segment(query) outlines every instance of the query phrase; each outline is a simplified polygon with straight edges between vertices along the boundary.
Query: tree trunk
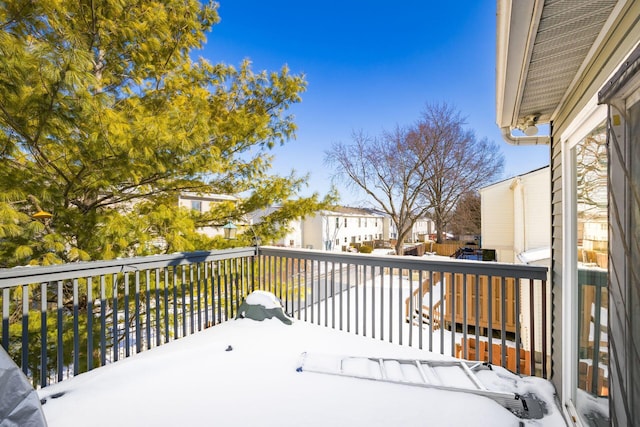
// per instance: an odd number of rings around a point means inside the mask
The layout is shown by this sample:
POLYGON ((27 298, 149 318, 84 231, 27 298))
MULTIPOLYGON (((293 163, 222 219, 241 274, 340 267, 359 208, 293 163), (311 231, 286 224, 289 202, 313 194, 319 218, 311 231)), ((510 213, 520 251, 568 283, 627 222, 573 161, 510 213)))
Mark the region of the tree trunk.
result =
POLYGON ((403 248, 404 244, 404 238, 400 239, 399 237, 396 242, 395 249, 396 255, 401 256, 404 254, 403 248))

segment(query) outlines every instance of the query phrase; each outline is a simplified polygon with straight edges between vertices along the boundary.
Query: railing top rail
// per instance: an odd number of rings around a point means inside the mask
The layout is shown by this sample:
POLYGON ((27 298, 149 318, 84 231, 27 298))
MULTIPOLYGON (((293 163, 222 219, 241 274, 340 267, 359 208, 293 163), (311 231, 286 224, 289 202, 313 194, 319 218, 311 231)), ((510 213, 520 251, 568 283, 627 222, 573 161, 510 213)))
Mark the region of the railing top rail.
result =
POLYGON ((468 274, 474 274, 492 276, 499 276, 530 279, 546 280, 548 268, 543 266, 489 262, 422 257, 361 254, 342 252, 330 252, 306 249, 298 249, 264 246, 259 248, 259 255, 285 257, 332 262, 339 262, 363 265, 371 265, 394 268, 421 270, 468 274))
POLYGON ((220 250, 189 252, 109 260, 105 261, 94 261, 70 263, 50 266, 20 267, 5 269, 0 269, 0 289, 20 285, 87 277, 93 277, 106 274, 141 271, 150 269, 212 261, 254 256, 257 248, 251 247, 220 250))

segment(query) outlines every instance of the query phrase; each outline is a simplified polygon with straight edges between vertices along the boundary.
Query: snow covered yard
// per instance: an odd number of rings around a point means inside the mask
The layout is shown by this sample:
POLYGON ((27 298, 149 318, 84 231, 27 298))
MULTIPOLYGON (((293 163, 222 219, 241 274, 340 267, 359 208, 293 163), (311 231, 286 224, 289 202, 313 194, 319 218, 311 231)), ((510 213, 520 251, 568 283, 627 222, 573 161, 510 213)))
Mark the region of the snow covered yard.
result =
POLYGON ((289 326, 275 318, 262 321, 247 319, 234 320, 40 390, 38 390, 49 427, 101 426, 254 425, 279 426, 469 426, 473 425, 516 426, 520 425, 550 426, 565 425, 553 401, 553 388, 547 381, 537 378, 522 379, 500 368, 484 372, 483 381, 490 383, 492 388, 522 393, 532 391, 545 400, 548 413, 540 420, 522 420, 492 400, 474 395, 309 372, 296 372, 303 352, 342 355, 400 358, 439 359, 443 356, 298 321, 289 326))

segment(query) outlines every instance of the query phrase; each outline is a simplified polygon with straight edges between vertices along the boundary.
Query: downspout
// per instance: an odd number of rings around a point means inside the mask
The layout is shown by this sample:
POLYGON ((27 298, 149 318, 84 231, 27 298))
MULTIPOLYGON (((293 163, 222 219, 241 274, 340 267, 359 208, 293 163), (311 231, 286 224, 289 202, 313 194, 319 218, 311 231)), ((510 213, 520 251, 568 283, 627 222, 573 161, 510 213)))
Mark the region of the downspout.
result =
POLYGON ((507 126, 501 128, 502 137, 509 144, 518 146, 521 145, 550 145, 550 136, 547 135, 543 136, 513 136, 511 133, 511 127, 507 126))

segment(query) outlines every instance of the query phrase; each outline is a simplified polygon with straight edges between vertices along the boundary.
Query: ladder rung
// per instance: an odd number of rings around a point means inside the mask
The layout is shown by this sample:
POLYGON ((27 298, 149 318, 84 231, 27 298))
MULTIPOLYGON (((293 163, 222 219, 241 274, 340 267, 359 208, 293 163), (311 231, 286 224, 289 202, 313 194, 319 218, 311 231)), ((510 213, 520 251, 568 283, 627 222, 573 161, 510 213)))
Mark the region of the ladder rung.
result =
POLYGON ((479 380, 466 363, 462 362, 461 361, 461 366, 463 370, 478 389, 482 390, 486 390, 486 388, 479 380))
POLYGON ((416 360, 414 361, 418 371, 422 379, 425 384, 428 383, 426 376, 422 368, 421 362, 418 360, 416 360))
POLYGON ((379 360, 378 358, 378 363, 380 371, 381 376, 383 380, 387 379, 386 370, 384 364, 384 359, 380 358, 379 360))

